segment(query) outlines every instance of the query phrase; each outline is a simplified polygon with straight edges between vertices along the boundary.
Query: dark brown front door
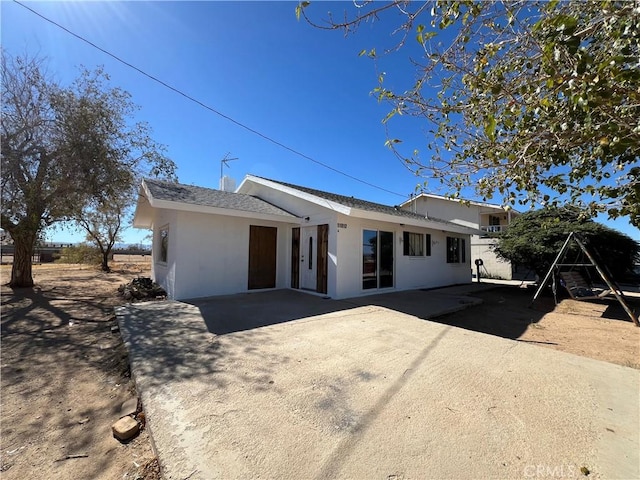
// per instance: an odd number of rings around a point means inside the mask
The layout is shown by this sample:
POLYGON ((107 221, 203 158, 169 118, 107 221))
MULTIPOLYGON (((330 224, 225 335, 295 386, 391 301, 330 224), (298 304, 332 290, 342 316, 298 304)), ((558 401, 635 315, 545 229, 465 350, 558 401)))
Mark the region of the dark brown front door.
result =
POLYGON ((317 292, 327 294, 328 254, 328 235, 329 225, 325 224, 323 225, 318 225, 317 230, 317 292))
POLYGON ((277 227, 252 226, 250 228, 249 253, 249 268, 248 289, 252 289, 275 288, 276 284, 277 227))
POLYGON ((295 226, 292 230, 292 247, 291 270, 291 288, 299 289, 299 278, 300 256, 300 228, 295 226))

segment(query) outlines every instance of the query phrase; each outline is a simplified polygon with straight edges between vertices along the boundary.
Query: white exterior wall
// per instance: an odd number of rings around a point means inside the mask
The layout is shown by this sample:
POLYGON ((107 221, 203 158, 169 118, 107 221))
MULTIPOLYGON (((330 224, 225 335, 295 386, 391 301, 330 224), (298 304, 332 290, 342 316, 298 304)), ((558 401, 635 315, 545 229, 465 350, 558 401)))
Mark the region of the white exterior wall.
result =
POLYGON ((248 292, 248 266, 250 225, 277 227, 276 288, 287 288, 290 284, 290 260, 291 224, 244 218, 186 212, 173 212, 173 217, 169 230, 168 269, 156 261, 159 248, 159 229, 165 224, 159 224, 154 230, 154 279, 167 290, 169 297, 173 299, 183 299, 248 292))
MULTIPOLYGON (((491 250, 491 246, 495 243, 495 239, 485 238, 487 239, 479 238, 472 245, 472 255, 473 261, 478 258, 483 260, 483 265, 480 269, 481 277, 488 275, 494 278, 507 279, 512 279, 512 267, 510 262, 501 259, 491 250)), ((476 269, 475 263, 472 263, 473 270, 475 275, 476 269)))
POLYGON ((361 220, 353 218, 340 214, 337 218, 336 228, 337 260, 336 291, 335 298, 345 298, 362 295, 362 237, 361 220), (337 222, 348 226, 345 228, 337 228, 337 222))
POLYGON ((452 200, 427 197, 422 196, 414 199, 412 203, 405 206, 404 209, 427 217, 431 217, 449 221, 472 228, 479 228, 480 224, 480 215, 478 206, 472 204, 468 205, 452 200))
MULTIPOLYGON (((423 215, 450 221, 477 229, 488 224, 489 215, 494 215, 500 218, 500 226, 508 226, 507 214, 502 208, 473 204, 466 205, 453 200, 420 196, 412 201, 414 202, 402 207, 406 210, 423 215)), ((510 262, 499 259, 490 247, 495 243, 495 239, 483 238, 478 235, 472 235, 470 239, 470 264, 475 278, 476 271, 475 259, 483 259, 481 274, 503 279, 512 279, 512 270, 510 262)))
POLYGON ((402 227, 398 224, 361 219, 338 215, 338 222, 348 227, 337 229, 337 281, 335 298, 345 298, 401 290, 437 287, 471 282, 470 255, 470 241, 468 235, 456 234, 411 226, 402 227), (394 287, 381 289, 362 289, 362 257, 363 253, 362 236, 365 229, 394 232, 394 287), (411 257, 403 255, 403 231, 427 234, 431 234, 431 256, 411 257), (446 236, 454 236, 464 238, 466 243, 466 262, 457 264, 446 263, 446 236))
POLYGON ((340 260, 338 254, 339 229, 337 228, 338 218, 338 214, 333 214, 327 223, 329 224, 328 245, 328 261, 327 284, 327 295, 333 298, 338 298, 338 294, 339 264, 340 260))
POLYGON ((152 269, 151 271, 152 279, 166 290, 169 298, 174 298, 176 282, 176 267, 178 263, 179 250, 176 246, 177 220, 177 215, 174 210, 156 209, 154 212, 152 229, 153 233, 152 250, 152 269), (159 258, 160 252, 160 232, 166 225, 169 228, 168 241, 167 262, 161 262, 159 258))

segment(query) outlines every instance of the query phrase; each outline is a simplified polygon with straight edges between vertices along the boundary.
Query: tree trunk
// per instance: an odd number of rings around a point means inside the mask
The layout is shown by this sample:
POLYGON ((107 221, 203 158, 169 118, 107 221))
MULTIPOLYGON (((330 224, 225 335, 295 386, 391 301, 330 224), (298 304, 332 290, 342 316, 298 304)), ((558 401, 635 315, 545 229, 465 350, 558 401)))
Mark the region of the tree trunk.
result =
POLYGON ((34 284, 32 276, 32 256, 36 239, 36 235, 16 235, 13 239, 15 248, 10 282, 8 287, 15 288, 31 288, 34 284))
POLYGON ((109 250, 103 250, 102 253, 102 261, 101 270, 105 272, 110 273, 110 268, 108 264, 108 259, 110 252, 109 250))

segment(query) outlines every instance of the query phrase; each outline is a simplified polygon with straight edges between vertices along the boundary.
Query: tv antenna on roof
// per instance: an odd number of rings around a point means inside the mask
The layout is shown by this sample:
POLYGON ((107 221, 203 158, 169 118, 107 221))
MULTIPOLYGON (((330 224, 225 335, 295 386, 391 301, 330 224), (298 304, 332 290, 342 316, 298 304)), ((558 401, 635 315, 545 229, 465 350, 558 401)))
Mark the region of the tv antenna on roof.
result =
POLYGON ((223 174, 223 169, 225 165, 229 168, 228 162, 238 160, 240 159, 236 157, 230 158, 230 152, 227 152, 221 161, 221 165, 220 184, 222 190, 222 188, 224 175, 223 174))

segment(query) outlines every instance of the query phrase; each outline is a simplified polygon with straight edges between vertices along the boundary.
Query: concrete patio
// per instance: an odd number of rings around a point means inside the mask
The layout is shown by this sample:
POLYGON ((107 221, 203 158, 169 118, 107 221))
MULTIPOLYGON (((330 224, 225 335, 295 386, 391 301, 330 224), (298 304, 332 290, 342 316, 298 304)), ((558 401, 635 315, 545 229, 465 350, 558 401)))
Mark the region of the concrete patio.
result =
POLYGON ((639 401, 640 371, 424 320, 475 303, 469 292, 491 286, 473 285, 431 291, 412 291, 337 301, 288 290, 210 298, 186 303, 172 301, 135 304, 118 308, 117 315, 164 475, 166 479, 259 478, 307 479, 512 478, 583 478, 580 468, 587 467, 591 478, 640 478, 639 401))

